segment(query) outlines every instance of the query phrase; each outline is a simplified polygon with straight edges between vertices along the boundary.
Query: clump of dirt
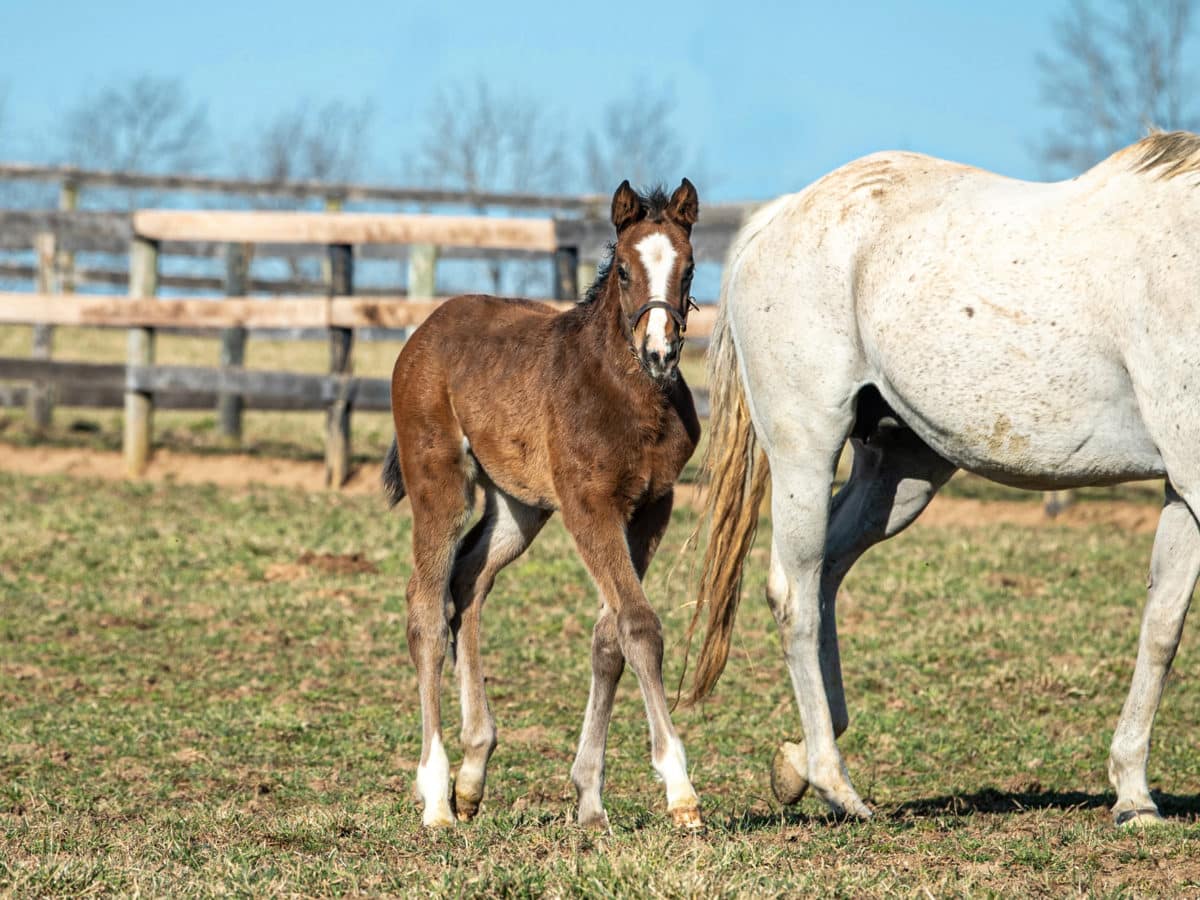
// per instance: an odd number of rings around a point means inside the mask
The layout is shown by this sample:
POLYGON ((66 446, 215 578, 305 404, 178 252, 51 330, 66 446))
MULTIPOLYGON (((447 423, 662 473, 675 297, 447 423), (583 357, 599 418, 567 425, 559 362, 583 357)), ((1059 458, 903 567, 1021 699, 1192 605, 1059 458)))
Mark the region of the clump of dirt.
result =
POLYGON ((298 564, 314 568, 324 573, 339 575, 370 574, 379 574, 378 566, 369 560, 360 552, 356 552, 349 554, 316 554, 306 550, 297 560, 298 564))

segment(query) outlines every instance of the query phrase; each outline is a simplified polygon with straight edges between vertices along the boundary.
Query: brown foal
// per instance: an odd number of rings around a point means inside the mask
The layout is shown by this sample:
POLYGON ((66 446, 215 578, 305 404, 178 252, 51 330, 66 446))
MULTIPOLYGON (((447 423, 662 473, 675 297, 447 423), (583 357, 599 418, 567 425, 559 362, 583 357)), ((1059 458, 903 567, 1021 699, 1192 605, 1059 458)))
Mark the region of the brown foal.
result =
POLYGON ((391 392, 396 438, 384 467, 384 482, 393 504, 408 494, 412 505, 414 567, 408 590, 408 644, 418 675, 423 731, 416 782, 426 827, 453 825, 448 762, 441 737, 440 678, 449 640, 453 639, 462 708, 463 761, 454 785, 454 813, 464 822, 476 814, 484 792, 487 763, 496 745, 496 728, 485 694, 480 648, 480 611, 499 571, 523 553, 557 509, 599 591, 601 604, 592 639, 592 679, 578 750, 571 772, 578 794, 579 824, 607 828, 601 797, 606 739, 617 685, 627 661, 639 680, 649 721, 653 765, 665 782, 669 812, 678 825, 700 827, 699 801, 687 775, 684 750, 671 722, 661 675, 663 644, 659 619, 646 599, 641 581, 670 519, 674 482, 696 446, 700 429, 689 389, 676 368, 689 309, 693 263, 689 234, 699 212, 696 190, 686 179, 669 198, 661 190, 640 196, 625 181, 613 195, 611 217, 617 236, 611 259, 582 303, 561 314, 537 302, 474 295, 455 298, 440 306, 406 343, 394 367, 391 392), (482 516, 459 541, 473 508, 476 485, 486 494, 482 516))

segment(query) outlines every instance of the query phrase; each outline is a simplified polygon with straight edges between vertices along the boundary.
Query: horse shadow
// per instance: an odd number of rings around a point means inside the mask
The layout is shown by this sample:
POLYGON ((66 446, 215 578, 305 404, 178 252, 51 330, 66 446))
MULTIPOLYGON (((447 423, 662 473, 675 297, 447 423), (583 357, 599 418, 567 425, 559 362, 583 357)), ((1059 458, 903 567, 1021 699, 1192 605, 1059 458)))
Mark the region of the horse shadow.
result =
MULTIPOLYGON (((962 794, 947 794, 904 802, 894 806, 878 806, 869 797, 867 802, 875 808, 875 821, 891 823, 950 817, 964 818, 977 814, 1006 815, 1014 816, 1036 811, 1055 810, 1066 812, 1101 811, 1107 819, 1115 798, 1114 794, 1036 788, 1013 790, 986 787, 972 793, 962 794)), ((830 813, 810 813, 792 807, 770 813, 748 813, 739 818, 738 829, 750 831, 777 827, 781 824, 796 826, 819 824, 836 826, 854 821, 837 817, 830 813)), ((1181 795, 1152 792, 1152 796, 1168 823, 1193 824, 1200 820, 1200 795, 1181 795)))
MULTIPOLYGON (((1046 810, 1071 811, 1100 810, 1107 814, 1116 798, 1114 794, 1048 789, 1037 787, 1014 790, 1002 790, 991 786, 969 794, 950 794, 910 801, 900 804, 889 811, 888 817, 894 819, 914 819, 972 815, 977 813, 1014 815, 1028 812, 1046 810)), ((1152 792, 1152 796, 1164 818, 1193 821, 1200 817, 1200 795, 1181 795, 1152 792)))

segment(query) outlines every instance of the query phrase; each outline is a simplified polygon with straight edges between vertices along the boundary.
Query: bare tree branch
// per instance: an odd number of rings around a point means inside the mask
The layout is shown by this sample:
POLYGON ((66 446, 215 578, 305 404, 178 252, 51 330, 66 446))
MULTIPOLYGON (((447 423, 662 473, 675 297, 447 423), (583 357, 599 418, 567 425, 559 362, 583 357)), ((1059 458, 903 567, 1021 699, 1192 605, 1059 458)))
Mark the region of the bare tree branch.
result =
POLYGON ((211 135, 204 105, 190 103, 180 81, 143 75, 122 86, 110 86, 80 99, 67 113, 60 136, 62 155, 68 163, 86 167, 155 172, 189 172, 201 170, 211 159, 211 135))
POLYGON ((599 128, 588 133, 584 145, 585 178, 589 189, 598 192, 612 191, 622 180, 628 179, 635 185, 666 183, 680 176, 684 153, 672 122, 672 112, 676 104, 672 91, 664 90, 656 93, 640 91, 614 101, 604 107, 599 128))
POLYGON ((283 180, 296 179, 350 181, 358 178, 365 163, 365 149, 374 114, 369 102, 358 104, 334 100, 319 106, 303 103, 276 116, 252 139, 248 152, 247 174, 266 179, 283 180))
POLYGON ((1189 93, 1194 79, 1183 63, 1191 35, 1196 0, 1119 0, 1113 9, 1090 0, 1071 0, 1066 13, 1055 22, 1055 47, 1052 53, 1037 56, 1043 104, 1060 112, 1060 124, 1048 130, 1036 147, 1035 153, 1049 175, 1075 175, 1154 128, 1195 129, 1200 122, 1200 117, 1189 93))
MULTIPOLYGON (((565 134, 552 115, 539 102, 519 94, 496 96, 482 77, 471 84, 455 84, 438 90, 427 116, 425 133, 410 167, 413 177, 428 185, 477 191, 552 192, 563 190, 569 179, 565 134)), ((517 262, 503 263, 496 261, 489 265, 490 290, 499 294, 505 284, 512 292, 522 294, 549 286, 547 267, 517 262)))
MULTIPOLYGON (((303 101, 268 120, 262 128, 247 141, 238 154, 240 161, 237 166, 242 176, 272 180, 354 181, 365 167, 366 147, 374 113, 369 101, 356 104, 340 100, 332 100, 320 105, 303 101)), ((320 264, 314 260, 290 259, 286 262, 290 278, 314 280, 320 276, 320 264)), ((303 201, 277 197, 255 199, 250 204, 257 208, 276 209, 293 209, 303 205, 303 201)))
POLYGON ((429 185, 470 190, 545 192, 562 191, 568 179, 564 134, 541 104, 523 95, 496 96, 482 77, 473 83, 452 85, 438 90, 426 118, 426 130, 411 166, 414 175, 429 185))

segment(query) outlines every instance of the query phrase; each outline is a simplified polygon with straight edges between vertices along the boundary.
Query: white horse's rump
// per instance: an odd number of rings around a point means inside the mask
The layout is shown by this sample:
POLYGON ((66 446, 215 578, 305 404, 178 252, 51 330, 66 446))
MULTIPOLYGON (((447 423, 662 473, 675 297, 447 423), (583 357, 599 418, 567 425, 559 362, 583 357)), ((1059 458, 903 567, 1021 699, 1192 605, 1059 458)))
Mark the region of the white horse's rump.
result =
POLYGON ((697 694, 710 689, 724 662, 740 567, 714 557, 745 543, 731 512, 751 495, 755 477, 741 473, 760 445, 773 477, 774 546, 769 598, 778 620, 805 730, 808 782, 838 811, 868 814, 850 783, 834 741, 847 723, 833 610, 840 579, 866 548, 908 526, 957 467, 1020 487, 1050 489, 1166 475, 1169 488, 1152 564, 1153 578, 1133 684, 1115 735, 1110 767, 1120 820, 1158 817, 1144 780, 1149 731, 1200 567, 1200 192, 1200 136, 1162 133, 1143 140, 1068 183, 1033 184, 910 153, 881 153, 850 164, 760 212, 743 230, 729 260, 713 353, 712 479, 735 470, 745 487, 739 496, 713 491, 713 531, 700 603, 709 607, 710 628, 698 671, 697 694), (847 437, 855 444, 853 477, 831 502, 832 470, 847 437))

